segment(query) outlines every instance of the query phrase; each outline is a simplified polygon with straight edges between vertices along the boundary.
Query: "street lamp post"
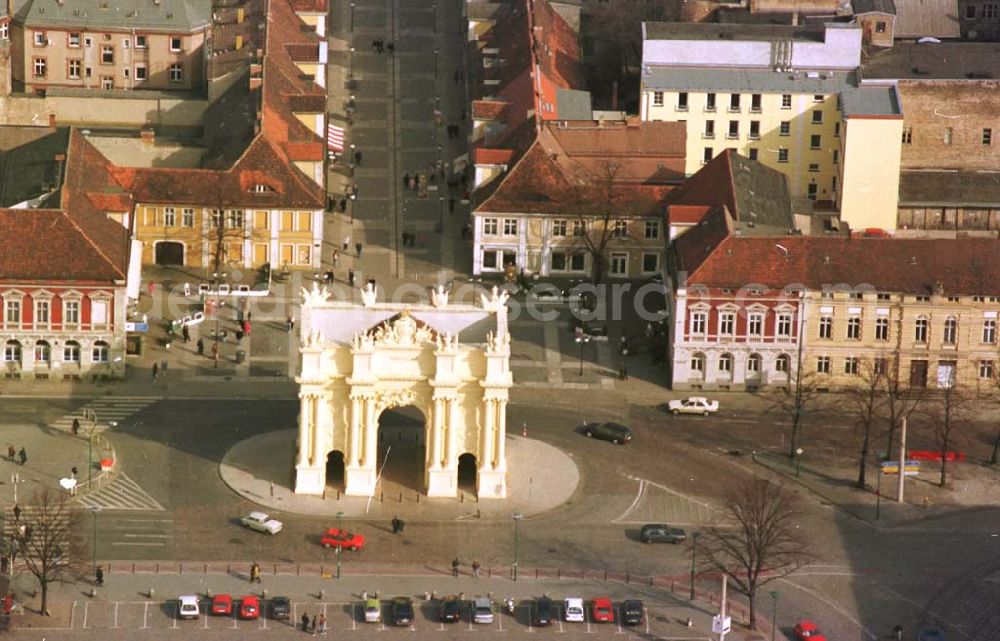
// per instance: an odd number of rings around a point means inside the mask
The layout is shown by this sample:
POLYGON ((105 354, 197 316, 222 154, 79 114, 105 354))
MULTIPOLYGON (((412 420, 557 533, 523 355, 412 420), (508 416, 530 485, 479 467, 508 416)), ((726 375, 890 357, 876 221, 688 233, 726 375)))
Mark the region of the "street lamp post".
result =
POLYGON ((877 521, 880 519, 881 486, 881 482, 883 474, 881 466, 876 470, 877 476, 876 501, 876 513, 875 517, 877 521))
MULTIPOLYGON (((338 545, 335 552, 336 556, 336 567, 337 565, 336 578, 339 580, 341 577, 341 564, 340 555, 342 546, 338 545)), ((343 511, 338 511, 337 515, 338 523, 338 531, 342 537, 343 535, 342 520, 344 515, 343 511)))
POLYGON ((96 575, 97 565, 97 519, 98 513, 102 508, 99 506, 95 506, 90 508, 92 516, 93 531, 92 542, 92 555, 93 569, 96 575))
POLYGON ((514 559, 512 571, 512 577, 514 581, 517 581, 518 574, 519 552, 519 523, 523 518, 523 513, 517 512, 512 515, 514 522, 514 559))
POLYGON ((796 476, 799 477, 801 470, 801 459, 803 452, 803 448, 798 448, 795 450, 796 458, 796 476))
POLYGON ((689 597, 692 602, 695 598, 695 586, 696 564, 697 541, 701 533, 696 531, 692 533, 692 559, 690 575, 690 592, 689 597))
POLYGON ((583 357, 583 348, 584 344, 589 342, 590 337, 583 333, 582 328, 578 328, 575 340, 579 347, 579 376, 583 376, 583 366, 584 362, 583 357))
POLYGON ((771 591, 770 594, 773 600, 772 623, 771 637, 771 641, 775 641, 776 629, 776 616, 777 604, 780 593, 777 591, 771 591))
MULTIPOLYGON (((214 367, 217 368, 219 361, 219 343, 220 321, 221 310, 220 307, 220 288, 221 286, 220 279, 226 277, 226 273, 213 273, 213 278, 215 286, 216 301, 215 308, 215 329, 213 357, 214 363, 214 367)), ((220 225, 223 223, 220 220, 220 225)))

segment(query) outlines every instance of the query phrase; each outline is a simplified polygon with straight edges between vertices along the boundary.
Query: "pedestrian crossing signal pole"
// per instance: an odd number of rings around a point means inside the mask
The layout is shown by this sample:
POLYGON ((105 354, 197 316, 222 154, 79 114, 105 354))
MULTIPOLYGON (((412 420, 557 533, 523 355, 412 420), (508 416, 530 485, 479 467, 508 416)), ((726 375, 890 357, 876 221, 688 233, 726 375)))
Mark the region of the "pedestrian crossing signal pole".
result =
POLYGON ((904 502, 904 485, 906 465, 906 446, 907 424, 907 418, 903 417, 901 424, 900 435, 899 464, 897 494, 897 500, 900 504, 904 502))

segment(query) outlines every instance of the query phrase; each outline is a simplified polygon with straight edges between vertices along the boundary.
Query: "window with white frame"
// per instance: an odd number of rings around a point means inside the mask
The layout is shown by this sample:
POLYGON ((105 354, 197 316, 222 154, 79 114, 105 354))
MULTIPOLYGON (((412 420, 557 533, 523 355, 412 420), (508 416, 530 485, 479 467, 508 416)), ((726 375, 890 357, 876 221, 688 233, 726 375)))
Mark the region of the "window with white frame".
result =
POLYGON ((876 319, 875 330, 875 339, 878 341, 885 341, 889 340, 889 319, 885 317, 880 317, 876 319))
POLYGON ((35 46, 47 46, 47 33, 40 31, 35 31, 33 34, 33 41, 35 46))
POLYGON ((831 339, 832 337, 833 318, 829 316, 822 316, 819 321, 819 338, 824 339, 831 339))
POLYGON ((735 335, 735 322, 736 316, 734 312, 726 311, 724 312, 719 312, 719 332, 720 337, 731 337, 735 335))
POLYGON ((10 328, 19 328, 21 324, 21 299, 7 299, 5 303, 5 310, 4 315, 5 327, 10 328))
POLYGON ((651 273, 655 273, 659 271, 660 254, 657 252, 644 252, 642 255, 642 271, 647 274, 651 273))
POLYGON ((780 338, 788 338, 792 336, 792 315, 788 313, 782 313, 777 315, 776 335, 780 338))
POLYGON ((21 359, 21 346, 19 342, 15 340, 9 340, 5 343, 4 350, 4 361, 10 363, 19 362, 21 359))
POLYGON ((658 107, 663 106, 664 102, 664 91, 653 91, 653 105, 658 107))
POLYGON ((64 344, 63 353, 63 361, 69 363, 80 363, 80 346, 78 342, 74 341, 68 341, 64 344))
POLYGON ((67 325, 77 325, 80 321, 80 300, 64 300, 63 305, 63 322, 67 325))
POLYGON ((135 48, 139 49, 143 49, 147 48, 147 36, 145 35, 137 34, 135 37, 135 48))
POLYGON ((844 373, 850 375, 857 375, 859 371, 859 359, 856 357, 846 357, 844 363, 844 373))
POLYGON ((658 239, 660 230, 660 221, 656 220, 647 220, 645 223, 644 237, 647 239, 658 239))
POLYGON ((831 364, 830 357, 826 356, 821 356, 817 358, 816 372, 822 374, 829 374, 830 372, 831 364))
POLYGON ((70 32, 67 37, 67 46, 73 48, 79 48, 82 43, 81 38, 81 34, 77 32, 70 32))
POLYGON ((995 371, 993 360, 979 360, 979 378, 986 380, 993 380, 995 371))
POLYGON ((140 63, 135 65, 134 72, 134 76, 135 80, 139 81, 143 81, 148 78, 147 67, 143 64, 140 63))
POLYGON ((184 208, 182 211, 182 226, 187 227, 194 227, 194 209, 190 208, 184 208))
POLYGON ((696 353, 691 357, 690 364, 690 368, 692 372, 696 372, 702 375, 704 371, 705 359, 704 355, 700 353, 696 353))
POLYGON ((572 226, 572 233, 574 237, 583 237, 586 233, 586 222, 582 220, 574 220, 572 226))
POLYGON ((177 52, 181 51, 182 47, 182 38, 174 36, 170 38, 170 52, 177 52))
POLYGON ((857 316, 852 316, 848 318, 847 325, 847 338, 854 340, 861 340, 861 318, 857 316))
POLYGON ((982 342, 986 344, 994 344, 996 341, 996 337, 997 321, 994 319, 987 319, 983 321, 982 342))
POLYGON ((725 373, 731 373, 733 368, 733 355, 726 353, 719 356, 718 367, 719 371, 725 373))
POLYGON ((106 300, 93 300, 91 303, 91 324, 94 326, 103 326, 107 324, 108 320, 108 305, 106 300))
POLYGON ((585 271, 586 265, 586 254, 582 252, 576 252, 570 255, 570 271, 579 272, 585 271))
POLYGON ((757 374, 761 372, 762 366, 762 357, 758 354, 754 353, 749 356, 747 363, 747 372, 751 374, 757 374))
POLYGON ((36 300, 34 304, 34 327, 45 327, 49 325, 50 319, 50 311, 51 301, 47 299, 36 300))
POLYGON ((553 271, 565 271, 567 267, 567 254, 564 252, 554 251, 550 256, 550 269, 553 271))
POLYGON ((178 63, 170 64, 169 71, 169 80, 172 82, 181 82, 183 79, 183 68, 182 64, 178 63))
POLYGON ((489 235, 494 236, 498 234, 498 219, 494 218, 484 218, 482 226, 483 231, 483 235, 489 235))
POLYGON ((505 218, 503 221, 503 234, 506 236, 516 236, 518 233, 518 220, 511 218, 505 218))
POLYGON ((35 342, 34 351, 34 361, 37 363, 49 363, 51 360, 51 348, 49 342, 42 340, 40 340, 35 342))
POLYGON ((82 61, 77 59, 69 59, 67 62, 67 77, 70 79, 77 80, 81 78, 82 68, 82 61))
POLYGON ((45 78, 47 75, 47 62, 46 58, 40 57, 35 57, 33 60, 33 73, 34 77, 39 78, 45 78))
POLYGON ((680 92, 676 95, 678 96, 677 105, 677 111, 688 111, 688 92, 680 92))
POLYGON ((775 362, 775 371, 781 373, 787 374, 790 369, 790 359, 789 355, 785 354, 780 354, 777 358, 775 362))
POLYGON ((609 274, 616 276, 627 276, 628 270, 628 253, 612 252, 609 258, 609 274))
POLYGON ((914 340, 919 343, 926 343, 928 335, 928 318, 921 316, 916 319, 914 329, 914 340))
POLYGON ((748 321, 747 325, 748 329, 748 336, 755 338, 761 338, 763 335, 763 331, 764 317, 763 313, 757 312, 753 312, 748 315, 748 321))
POLYGON ((552 235, 555 237, 567 237, 567 232, 568 226, 566 220, 553 220, 552 235))
POLYGON ((175 208, 171 207, 166 207, 164 210, 164 226, 172 227, 176 225, 176 215, 175 208))
POLYGON ((240 229, 244 227, 244 211, 239 209, 235 210, 228 210, 226 213, 226 226, 233 229, 240 229))
POLYGON ((114 64, 114 46, 105 45, 101 47, 101 64, 108 65, 114 64))
POLYGON ((92 360, 96 363, 103 363, 109 361, 109 347, 107 343, 103 341, 98 341, 94 343, 92 350, 92 360))
POLYGON ((883 375, 887 373, 888 362, 886 358, 879 357, 874 359, 872 368, 873 374, 878 375, 883 375))
POLYGON ((943 343, 952 345, 957 342, 957 319, 954 317, 949 317, 945 320, 942 338, 943 343))
POLYGON ((790 109, 792 105, 792 94, 783 94, 781 101, 781 109, 790 109))
POLYGON ((617 220, 613 222, 612 233, 613 238, 624 238, 628 236, 628 225, 627 221, 621 220, 617 220))
POLYGON ((692 335, 703 336, 707 333, 707 313, 703 311, 692 311, 690 319, 690 325, 691 329, 690 332, 692 335))

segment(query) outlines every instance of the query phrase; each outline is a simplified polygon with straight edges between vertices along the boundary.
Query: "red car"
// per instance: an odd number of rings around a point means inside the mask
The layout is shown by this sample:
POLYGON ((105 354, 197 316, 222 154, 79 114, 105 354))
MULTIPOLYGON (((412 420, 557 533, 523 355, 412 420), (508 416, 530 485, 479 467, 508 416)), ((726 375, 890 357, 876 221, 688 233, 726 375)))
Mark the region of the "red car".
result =
POLYGON ((336 528, 329 528, 321 538, 321 545, 326 548, 336 548, 354 551, 363 549, 365 545, 365 539, 363 535, 357 534, 336 528))
POLYGON ((260 614, 260 602, 258 597, 253 595, 247 595, 242 597, 239 610, 239 619, 257 619, 260 614))
POLYGON ((793 630, 795 641, 826 641, 826 637, 821 634, 817 625, 809 620, 804 620, 797 623, 793 630))
POLYGON ((615 619, 614 613, 614 609, 611 599, 604 597, 597 597, 592 600, 591 605, 591 619, 596 623, 613 623, 615 619))
POLYGON ((213 615, 232 615, 233 602, 230 594, 218 594, 213 597, 211 601, 210 612, 213 615))

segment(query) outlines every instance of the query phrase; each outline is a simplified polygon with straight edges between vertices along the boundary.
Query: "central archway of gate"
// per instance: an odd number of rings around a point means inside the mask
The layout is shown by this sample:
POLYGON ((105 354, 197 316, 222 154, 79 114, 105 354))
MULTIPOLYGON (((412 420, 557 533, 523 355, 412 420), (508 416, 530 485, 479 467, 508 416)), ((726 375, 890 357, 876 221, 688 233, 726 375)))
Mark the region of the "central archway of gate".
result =
POLYGON ((295 494, 324 495, 329 485, 341 485, 347 497, 370 497, 391 487, 422 490, 429 497, 457 497, 462 484, 473 485, 478 498, 503 498, 507 496, 506 406, 513 381, 509 367, 510 337, 507 325, 506 293, 495 290, 481 296, 480 305, 448 304, 448 295, 441 287, 432 292, 430 305, 379 303, 373 285, 362 292, 362 304, 330 300, 328 293, 317 287, 303 296, 299 426, 295 462, 295 494))

